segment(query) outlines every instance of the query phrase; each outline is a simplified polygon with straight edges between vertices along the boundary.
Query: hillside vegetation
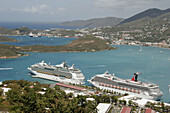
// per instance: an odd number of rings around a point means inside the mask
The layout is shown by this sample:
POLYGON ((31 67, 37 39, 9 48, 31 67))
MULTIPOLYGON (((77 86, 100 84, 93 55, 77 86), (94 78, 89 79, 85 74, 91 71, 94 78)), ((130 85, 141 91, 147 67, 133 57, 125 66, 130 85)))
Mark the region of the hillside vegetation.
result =
POLYGON ((79 38, 66 45, 56 46, 49 46, 39 45, 29 46, 25 46, 21 48, 23 51, 32 52, 86 52, 99 51, 106 50, 117 49, 114 47, 110 47, 112 46, 108 45, 106 41, 101 39, 90 36, 84 36, 86 37, 79 38))
POLYGON ((96 110, 97 103, 93 101, 86 101, 87 96, 83 96, 73 97, 72 93, 67 94, 57 86, 53 87, 55 88, 50 88, 48 84, 40 84, 39 82, 35 82, 22 80, 9 80, 7 81, 3 81, 3 83, 0 87, 0 111, 6 113, 8 112, 13 113, 93 113, 97 113, 97 108, 96 110), (2 89, 4 85, 11 89, 4 95, 2 89), (43 92, 44 94, 41 93, 43 92))
POLYGON ((80 27, 98 27, 109 26, 113 26, 118 24, 125 19, 113 17, 107 17, 105 18, 95 18, 87 20, 82 20, 68 21, 60 23, 59 25, 65 26, 80 27))
POLYGON ((12 38, 1 36, 0 37, 0 42, 17 42, 17 40, 12 38))
POLYGON ((20 48, 21 47, 14 46, 12 45, 0 44, 0 58, 16 58, 20 56, 27 55, 19 52, 22 52, 20 48))
POLYGON ((140 13, 137 14, 133 16, 128 18, 121 22, 120 22, 119 26, 120 25, 131 22, 144 18, 149 18, 147 17, 151 18, 155 18, 165 14, 169 12, 170 12, 170 9, 162 10, 154 8, 153 9, 149 9, 140 13))

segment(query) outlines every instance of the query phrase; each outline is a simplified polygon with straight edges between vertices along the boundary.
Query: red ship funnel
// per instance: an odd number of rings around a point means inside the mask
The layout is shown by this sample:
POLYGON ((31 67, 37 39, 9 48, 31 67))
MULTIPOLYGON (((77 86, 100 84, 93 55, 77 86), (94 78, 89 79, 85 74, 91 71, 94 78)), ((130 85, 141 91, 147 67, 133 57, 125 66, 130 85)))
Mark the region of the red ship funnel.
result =
POLYGON ((130 80, 135 81, 135 76, 132 76, 134 77, 130 80))

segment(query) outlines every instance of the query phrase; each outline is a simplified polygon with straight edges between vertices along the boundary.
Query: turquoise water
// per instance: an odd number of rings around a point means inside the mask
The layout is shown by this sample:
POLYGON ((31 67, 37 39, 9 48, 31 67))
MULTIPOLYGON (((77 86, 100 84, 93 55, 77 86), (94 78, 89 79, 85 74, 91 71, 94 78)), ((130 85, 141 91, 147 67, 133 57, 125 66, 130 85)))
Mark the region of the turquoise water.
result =
MULTIPOLYGON (((68 65, 72 65, 74 63, 77 68, 81 69, 86 78, 86 80, 89 79, 93 76, 100 73, 104 73, 107 69, 110 73, 115 73, 115 75, 121 78, 126 79, 130 79, 133 77, 133 73, 135 72, 139 72, 143 73, 143 74, 139 76, 139 80, 146 82, 151 82, 159 85, 161 90, 164 94, 163 98, 162 96, 162 101, 166 102, 170 102, 170 94, 168 88, 169 83, 170 85, 170 49, 166 49, 153 47, 143 47, 143 50, 141 52, 139 51, 140 47, 138 46, 132 46, 122 45, 120 46, 116 46, 120 48, 117 50, 106 51, 96 52, 80 52, 74 53, 76 52, 66 53, 30 53, 29 52, 30 56, 24 56, 19 58, 13 59, 0 59, 0 68, 7 68, 11 67, 14 69, 10 70, 0 70, 0 81, 7 80, 14 80, 14 79, 18 80, 22 79, 34 81, 38 81, 42 83, 54 83, 54 82, 46 80, 36 78, 32 78, 28 74, 29 71, 27 69, 30 65, 34 64, 43 60, 48 63, 49 62, 52 64, 58 64, 64 62, 62 61, 67 61, 68 65)), ((59 43, 62 44, 66 44, 64 43, 71 39, 66 39, 59 43)), ((54 44, 54 42, 48 42, 47 40, 46 45, 50 45, 50 43, 54 44)), ((32 43, 36 42, 37 38, 34 38, 32 42, 31 43, 32 43)), ((86 85, 90 85, 90 84, 86 81, 86 85)), ((57 40, 56 42, 55 41, 56 45, 58 44, 57 40)), ((26 43, 26 45, 29 45, 29 43, 26 43)))
POLYGON ((69 43, 76 39, 77 38, 61 38, 47 37, 43 36, 41 37, 37 37, 21 36, 9 36, 7 37, 13 38, 18 40, 18 42, 0 42, 2 44, 7 44, 19 46, 32 45, 64 45, 69 43))

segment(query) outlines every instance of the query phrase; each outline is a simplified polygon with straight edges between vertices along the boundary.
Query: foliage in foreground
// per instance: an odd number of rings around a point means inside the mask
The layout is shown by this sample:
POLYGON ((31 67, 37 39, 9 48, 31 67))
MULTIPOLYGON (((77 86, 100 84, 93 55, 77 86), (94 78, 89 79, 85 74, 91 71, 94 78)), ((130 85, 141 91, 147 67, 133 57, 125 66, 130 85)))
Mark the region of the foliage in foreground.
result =
POLYGON ((1 92, 0 99, 0 111, 8 111, 16 113, 25 112, 34 113, 41 112, 41 113, 46 112, 65 113, 82 113, 95 112, 97 103, 96 103, 92 101, 86 101, 86 97, 84 96, 78 96, 77 98, 73 97, 72 99, 69 99, 70 95, 66 95, 66 93, 58 87, 56 86, 55 85, 55 89, 49 88, 49 85, 45 84, 41 84, 38 82, 32 82, 23 80, 15 81, 17 80, 13 80, 9 81, 4 81, 2 85, 2 86, 7 85, 8 88, 12 88, 6 94, 6 96, 2 95, 2 93, 1 92), (45 92, 45 94, 40 94, 40 92, 45 92))

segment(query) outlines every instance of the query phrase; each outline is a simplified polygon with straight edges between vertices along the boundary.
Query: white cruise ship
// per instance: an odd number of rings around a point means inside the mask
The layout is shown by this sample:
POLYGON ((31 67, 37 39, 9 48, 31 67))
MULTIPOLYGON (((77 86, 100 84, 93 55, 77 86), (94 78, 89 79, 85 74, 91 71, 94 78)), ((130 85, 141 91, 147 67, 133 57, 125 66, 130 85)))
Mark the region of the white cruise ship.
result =
POLYGON ((163 93, 159 90, 159 86, 154 84, 146 83, 139 81, 137 81, 137 78, 139 73, 134 73, 134 77, 130 80, 131 79, 127 79, 127 80, 116 77, 114 74, 112 75, 107 72, 103 73, 105 74, 100 74, 96 75, 89 80, 87 81, 89 82, 96 87, 100 88, 101 89, 105 89, 107 90, 119 92, 123 94, 127 93, 129 94, 136 95, 134 96, 139 97, 154 100, 160 100, 161 96, 162 98, 163 93))
POLYGON ((43 60, 42 62, 32 65, 28 68, 31 72, 34 75, 31 77, 37 77, 50 80, 62 82, 73 83, 78 84, 82 84, 86 83, 84 81, 85 78, 81 71, 81 70, 74 68, 74 63, 71 67, 67 65, 66 66, 66 62, 61 63, 63 64, 57 65, 50 65, 46 63, 45 64, 43 60))

